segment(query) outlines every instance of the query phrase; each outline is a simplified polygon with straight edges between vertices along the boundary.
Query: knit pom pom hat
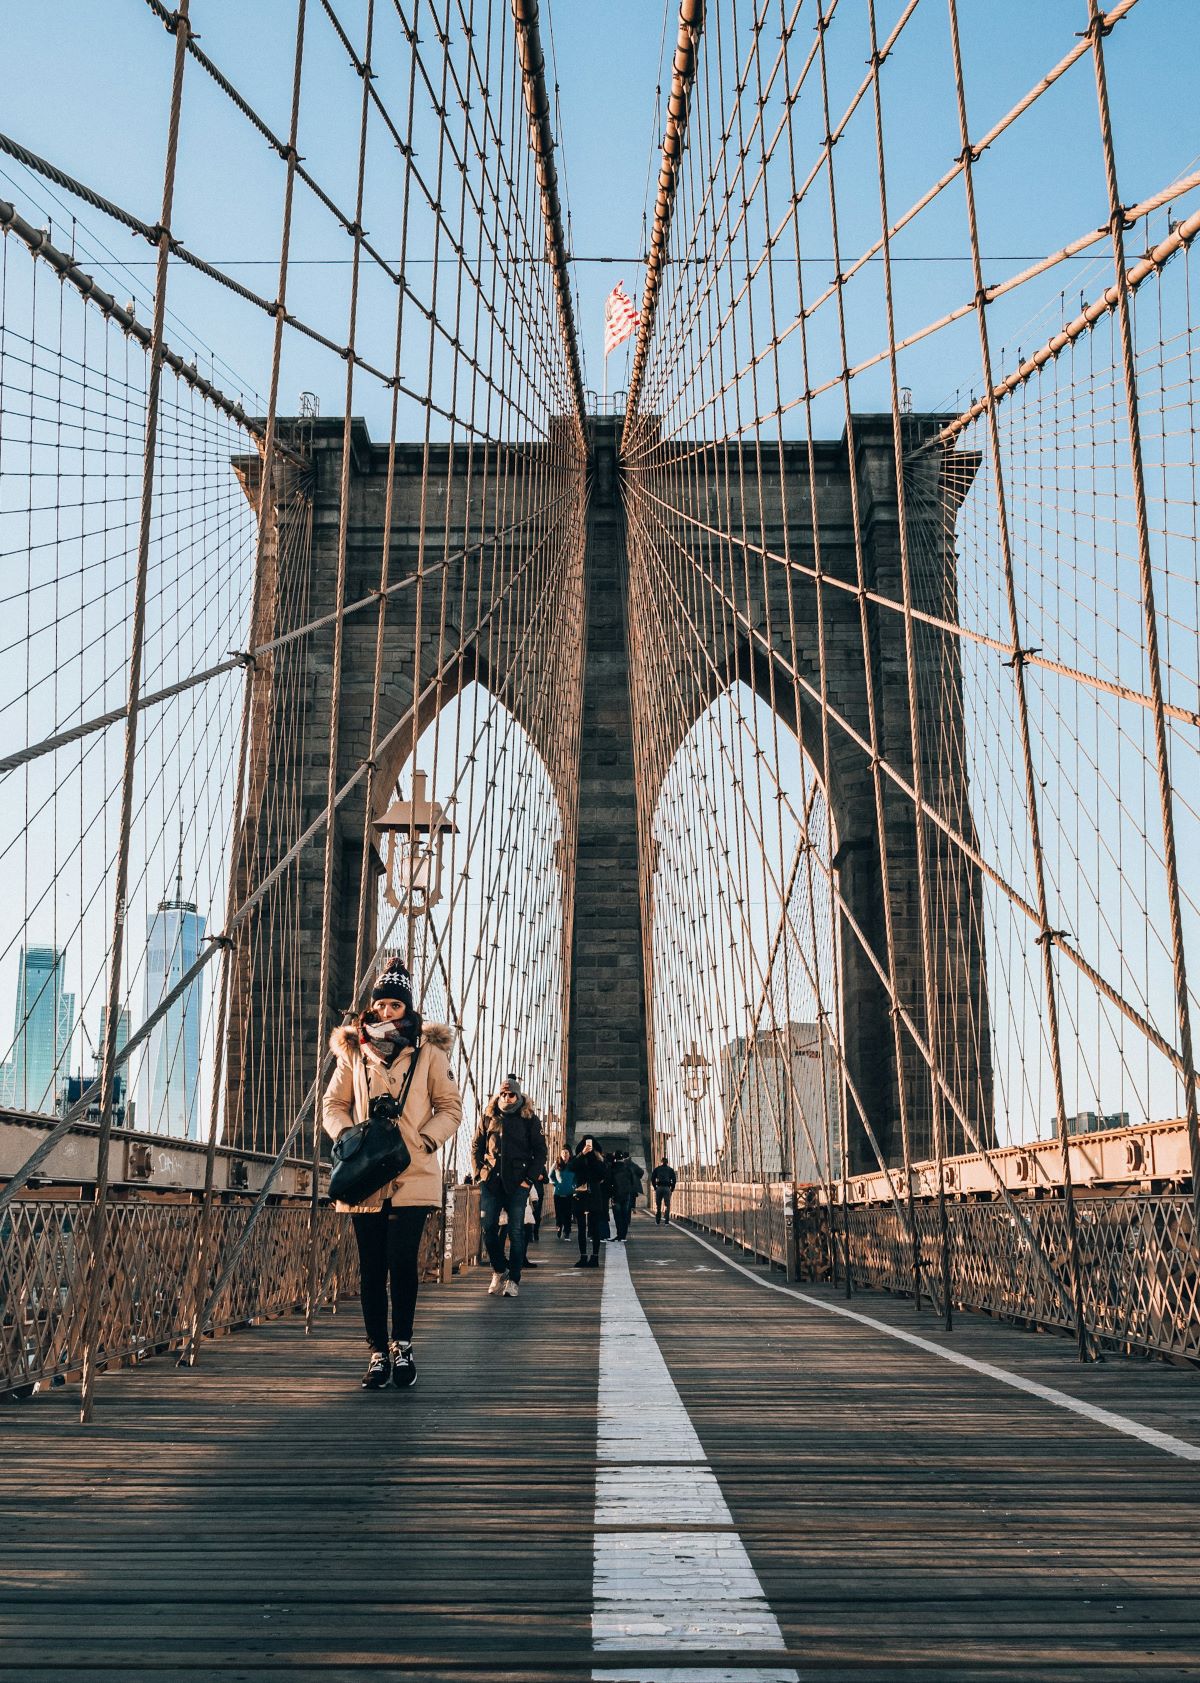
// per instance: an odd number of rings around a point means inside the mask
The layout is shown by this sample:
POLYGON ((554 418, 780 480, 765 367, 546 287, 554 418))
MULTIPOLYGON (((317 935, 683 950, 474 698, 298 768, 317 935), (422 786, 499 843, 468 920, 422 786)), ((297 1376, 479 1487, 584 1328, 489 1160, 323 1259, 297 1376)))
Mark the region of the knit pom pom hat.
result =
POLYGON ((402 961, 394 956, 387 960, 373 987, 371 997, 372 1003, 384 999, 401 1001, 410 1012, 413 1007, 413 988, 412 977, 402 961))

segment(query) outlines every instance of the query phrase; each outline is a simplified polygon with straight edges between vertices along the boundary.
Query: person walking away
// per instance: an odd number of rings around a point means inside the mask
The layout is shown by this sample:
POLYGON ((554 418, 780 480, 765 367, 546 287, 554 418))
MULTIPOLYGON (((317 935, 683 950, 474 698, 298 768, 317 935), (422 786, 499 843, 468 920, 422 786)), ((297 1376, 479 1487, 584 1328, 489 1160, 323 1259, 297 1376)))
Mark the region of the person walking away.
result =
POLYGON ((616 1150, 614 1155, 611 1171, 612 1200, 616 1242, 624 1243, 627 1237, 634 1204, 641 1188, 642 1172, 626 1150, 616 1150))
POLYGON ((529 1189, 546 1168, 547 1150, 542 1124, 516 1075, 509 1072, 479 1119, 472 1142, 472 1158, 476 1180, 481 1184, 481 1215, 484 1240, 493 1271, 488 1294, 516 1297, 525 1260, 525 1222, 529 1189), (509 1255, 506 1261, 499 1220, 502 1210, 507 1214, 509 1255))
POLYGON ((411 1157, 408 1169, 359 1206, 335 1205, 351 1217, 360 1263, 360 1300, 370 1357, 361 1387, 410 1389, 417 1379, 412 1339, 419 1283, 417 1262, 428 1211, 441 1207, 443 1192, 437 1149, 454 1135, 461 1121, 462 1101, 447 1058, 453 1034, 446 1025, 425 1023, 413 1003, 411 975, 397 959, 390 959, 375 984, 368 1009, 334 1032, 329 1045, 338 1062, 323 1097, 322 1126, 334 1141, 347 1129, 366 1122, 377 1099, 397 1100, 407 1087, 402 1111, 396 1120, 411 1157), (390 1298, 391 1338, 387 1335, 390 1298))
POLYGON ((670 1225, 670 1212, 672 1195, 677 1183, 677 1176, 665 1153, 660 1162, 653 1170, 650 1179, 655 1198, 655 1220, 658 1225, 665 1218, 666 1224, 670 1225))
POLYGON ((599 1267, 599 1251, 601 1239, 601 1224, 605 1221, 611 1186, 609 1167, 596 1141, 589 1135, 580 1141, 570 1166, 575 1179, 574 1202, 580 1256, 575 1267, 599 1267), (589 1238, 591 1248, 589 1257, 588 1250, 589 1238))
POLYGON ((558 1237, 562 1240, 570 1240, 573 1212, 573 1196, 575 1189, 575 1177, 571 1166, 572 1154, 565 1146, 560 1152, 557 1162, 550 1175, 558 1237))

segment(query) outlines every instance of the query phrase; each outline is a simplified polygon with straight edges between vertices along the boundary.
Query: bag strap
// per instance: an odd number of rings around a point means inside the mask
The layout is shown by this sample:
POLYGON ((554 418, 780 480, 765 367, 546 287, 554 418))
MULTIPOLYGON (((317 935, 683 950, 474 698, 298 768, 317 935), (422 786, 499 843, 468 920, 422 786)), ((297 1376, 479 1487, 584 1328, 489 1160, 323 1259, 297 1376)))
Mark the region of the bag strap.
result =
POLYGON ((414 1046, 410 1063, 398 1101, 401 1114, 402 1114, 414 1079, 423 1044, 419 1037, 414 1046))
MULTIPOLYGON (((413 1048, 410 1064, 398 1098, 399 1109, 402 1114, 409 1095, 424 1042, 419 1037, 413 1048)), ((360 1044, 360 1058, 362 1062, 366 1089, 369 1096, 369 1073, 364 1050, 360 1044)))

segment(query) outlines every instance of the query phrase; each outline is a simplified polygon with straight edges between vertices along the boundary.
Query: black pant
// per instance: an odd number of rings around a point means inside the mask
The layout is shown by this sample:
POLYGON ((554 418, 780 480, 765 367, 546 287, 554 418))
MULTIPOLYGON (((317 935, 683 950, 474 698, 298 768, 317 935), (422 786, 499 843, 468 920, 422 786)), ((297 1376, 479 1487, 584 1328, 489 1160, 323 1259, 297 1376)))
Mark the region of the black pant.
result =
POLYGON ((359 1255, 361 1283, 360 1297, 368 1344, 373 1351, 386 1351, 388 1342, 388 1301, 390 1284, 392 1338, 405 1342, 411 1341, 418 1288, 418 1256, 428 1210, 421 1208, 385 1208, 380 1211, 352 1216, 359 1255))
POLYGON ((655 1216, 657 1225, 664 1211, 669 1223, 670 1217, 671 1198, 672 1194, 671 1189, 661 1189, 655 1188, 655 1216))
POLYGON ((591 1253, 594 1257, 599 1255, 601 1214, 582 1205, 576 1205, 578 1245, 581 1258, 587 1254, 589 1235, 591 1242, 591 1253))
POLYGON ((556 1225, 558 1229, 564 1236, 569 1238, 571 1231, 574 1202, 570 1196, 564 1197, 554 1194, 554 1202, 556 1225))
POLYGON ((630 1198, 614 1198, 612 1205, 616 1231, 616 1238, 622 1241, 626 1238, 631 1220, 634 1200, 630 1198))

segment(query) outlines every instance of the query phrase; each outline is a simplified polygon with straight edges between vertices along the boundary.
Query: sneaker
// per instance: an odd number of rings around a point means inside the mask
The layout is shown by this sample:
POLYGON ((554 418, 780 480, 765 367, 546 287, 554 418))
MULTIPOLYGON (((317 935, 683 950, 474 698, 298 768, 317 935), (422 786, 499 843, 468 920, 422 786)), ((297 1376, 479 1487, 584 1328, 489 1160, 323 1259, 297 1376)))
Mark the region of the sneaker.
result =
POLYGON ((488 1289, 488 1295, 501 1295, 507 1277, 504 1273, 497 1271, 493 1271, 488 1289))
POLYGON ((400 1389, 411 1388, 416 1382, 417 1376, 411 1342, 406 1344, 394 1339, 390 1344, 389 1349, 392 1365, 391 1382, 394 1387, 400 1389))
POLYGON ((362 1389, 374 1390, 386 1386, 392 1373, 388 1354, 382 1351, 372 1351, 369 1366, 361 1381, 362 1389))
POLYGON ((516 1298, 519 1294, 519 1288, 516 1282, 510 1278, 505 1280, 501 1295, 507 1297, 516 1298))

